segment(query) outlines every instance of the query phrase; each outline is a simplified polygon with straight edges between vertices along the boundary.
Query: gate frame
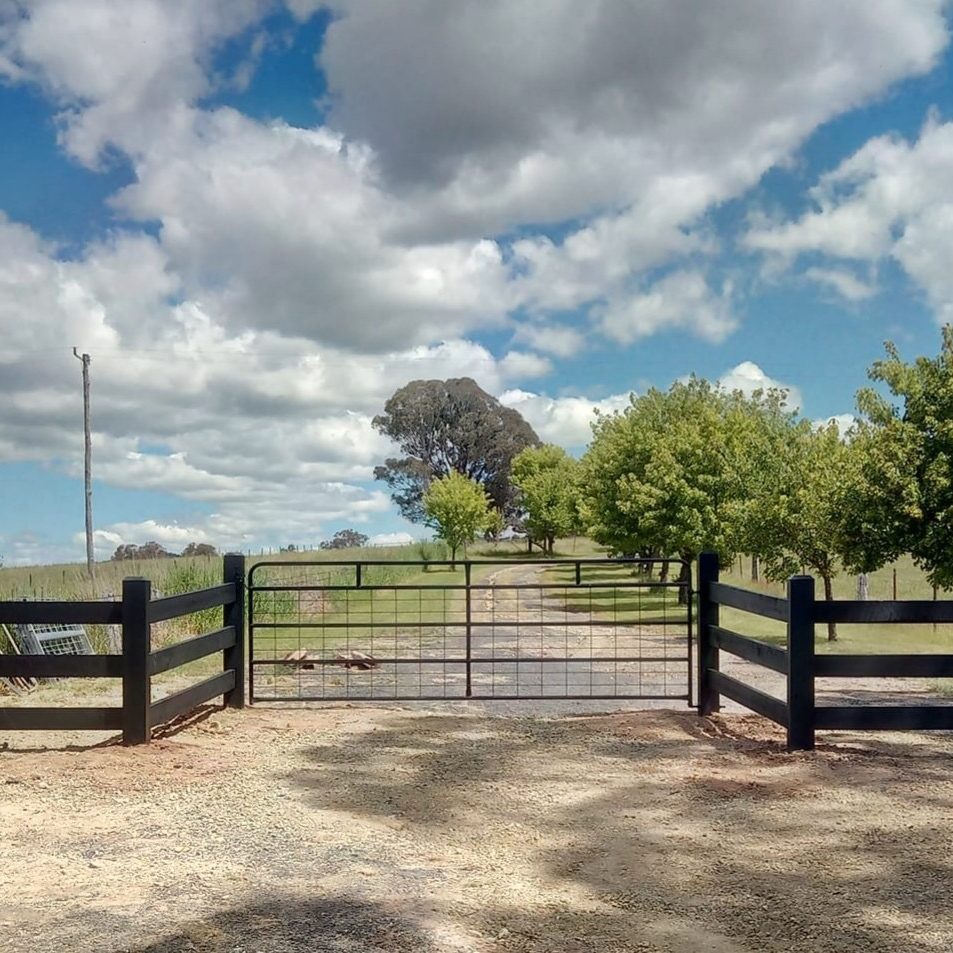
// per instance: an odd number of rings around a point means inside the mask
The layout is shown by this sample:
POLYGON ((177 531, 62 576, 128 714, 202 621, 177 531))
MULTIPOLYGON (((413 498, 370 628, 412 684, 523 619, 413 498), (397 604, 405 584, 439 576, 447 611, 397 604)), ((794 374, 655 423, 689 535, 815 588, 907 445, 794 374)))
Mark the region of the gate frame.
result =
MULTIPOLYGON (((695 650, 695 591, 692 561, 679 558, 622 557, 583 557, 526 559, 390 560, 260 560, 248 567, 246 588, 248 632, 248 703, 293 701, 378 703, 382 702, 532 700, 563 701, 607 700, 626 701, 686 701, 689 708, 696 708, 693 658, 695 650), (581 587, 583 566, 654 566, 663 564, 683 570, 688 579, 665 582, 633 582, 620 585, 621 589, 671 588, 684 590, 686 615, 683 631, 686 638, 686 656, 668 660, 686 664, 686 693, 678 695, 473 695, 472 690, 472 665, 488 661, 472 657, 472 627, 483 624, 472 620, 472 591, 497 588, 472 581, 472 566, 494 566, 502 568, 513 566, 575 567, 574 582, 565 584, 564 588, 581 587), (466 658, 460 659, 424 659, 438 663, 466 665, 466 687, 464 696, 386 696, 366 698, 352 696, 275 698, 255 696, 255 667, 261 664, 273 666, 279 662, 294 665, 293 661, 255 658, 255 628, 275 628, 275 624, 255 623, 254 600, 256 592, 289 591, 355 590, 359 589, 465 591, 465 621, 457 624, 465 629, 466 658), (465 581, 461 584, 426 585, 397 583, 370 587, 363 584, 363 569, 377 566, 454 567, 463 565, 465 581), (255 570, 267 567, 354 568, 355 585, 255 585, 255 570)), ((499 589, 540 591, 561 586, 538 584, 503 584, 499 589)), ((613 662, 650 660, 608 657, 597 661, 613 662)), ((322 628, 322 623, 303 623, 292 628, 322 628)), ((519 620, 511 622, 503 620, 491 624, 520 626, 519 620)), ((590 588, 613 588, 611 584, 586 586, 590 588)), ((537 661, 541 664, 548 660, 541 656, 537 661)), ((553 658, 548 661, 573 661, 553 658)))

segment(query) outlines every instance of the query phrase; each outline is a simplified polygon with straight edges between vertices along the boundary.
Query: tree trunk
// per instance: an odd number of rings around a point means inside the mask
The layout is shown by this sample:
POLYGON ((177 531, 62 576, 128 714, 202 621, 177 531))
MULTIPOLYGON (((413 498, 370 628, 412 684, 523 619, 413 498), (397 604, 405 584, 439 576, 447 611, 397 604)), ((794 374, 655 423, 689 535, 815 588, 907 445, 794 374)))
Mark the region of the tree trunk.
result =
POLYGON ((659 582, 663 584, 668 583, 670 571, 670 561, 666 559, 662 562, 659 577, 659 582))
POLYGON ((755 583, 760 582, 760 558, 756 555, 751 555, 751 581, 755 583))
POLYGON ((865 573, 860 573, 857 577, 857 599, 861 601, 865 601, 869 599, 869 576, 865 573))
POLYGON ((456 565, 456 555, 457 547, 452 545, 451 550, 451 571, 455 571, 456 565))
POLYGON ((680 566, 679 574, 677 582, 681 584, 678 589, 678 603, 681 605, 687 605, 689 597, 688 587, 691 577, 691 556, 686 556, 682 556, 683 561, 680 566))
MULTIPOLYGON (((828 602, 833 601, 832 577, 829 575, 823 575, 825 598, 828 602)), ((828 622, 828 641, 836 641, 838 637, 837 632, 836 623, 832 622, 828 622)))

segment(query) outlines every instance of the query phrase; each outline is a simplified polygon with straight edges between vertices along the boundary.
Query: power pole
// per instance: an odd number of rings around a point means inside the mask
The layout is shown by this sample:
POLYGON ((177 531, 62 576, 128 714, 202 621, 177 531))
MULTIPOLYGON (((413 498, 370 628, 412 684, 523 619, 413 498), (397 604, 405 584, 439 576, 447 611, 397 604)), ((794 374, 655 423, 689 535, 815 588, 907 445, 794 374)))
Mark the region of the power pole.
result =
POLYGON ((82 362, 83 399, 84 417, 84 439, 85 443, 84 462, 85 506, 85 524, 87 567, 90 580, 95 580, 95 568, 93 534, 92 501, 91 446, 90 407, 90 383, 89 370, 91 358, 88 353, 79 354, 77 348, 73 347, 73 355, 82 362))

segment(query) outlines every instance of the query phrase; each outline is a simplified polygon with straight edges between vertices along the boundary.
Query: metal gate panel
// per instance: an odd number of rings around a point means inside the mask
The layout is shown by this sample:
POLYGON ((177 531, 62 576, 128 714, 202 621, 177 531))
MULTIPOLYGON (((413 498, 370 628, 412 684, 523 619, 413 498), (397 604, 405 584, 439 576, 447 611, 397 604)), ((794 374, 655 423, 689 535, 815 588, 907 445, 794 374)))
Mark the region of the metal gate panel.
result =
POLYGON ((478 560, 451 562, 388 562, 272 561, 256 563, 248 574, 251 701, 424 701, 462 699, 650 699, 692 702, 692 597, 688 571, 682 562, 640 559, 569 559, 565 560, 478 560), (663 565, 679 577, 675 580, 661 579, 663 565))

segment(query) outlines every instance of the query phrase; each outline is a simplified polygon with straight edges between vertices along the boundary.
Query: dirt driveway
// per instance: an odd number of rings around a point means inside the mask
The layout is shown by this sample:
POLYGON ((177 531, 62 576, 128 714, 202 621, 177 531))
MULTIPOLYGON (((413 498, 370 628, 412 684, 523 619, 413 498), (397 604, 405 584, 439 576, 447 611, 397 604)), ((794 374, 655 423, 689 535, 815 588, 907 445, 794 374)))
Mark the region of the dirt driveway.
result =
POLYGON ((953 739, 916 736, 843 739, 812 754, 785 755, 779 734, 755 717, 730 716, 707 722, 688 714, 649 711, 587 717, 489 716, 460 707, 422 710, 355 708, 217 712, 146 749, 25 750, 20 746, 56 738, 19 736, 0 756, 0 950, 178 953, 236 953, 514 951, 721 953, 781 951, 943 951, 953 948, 953 739))

